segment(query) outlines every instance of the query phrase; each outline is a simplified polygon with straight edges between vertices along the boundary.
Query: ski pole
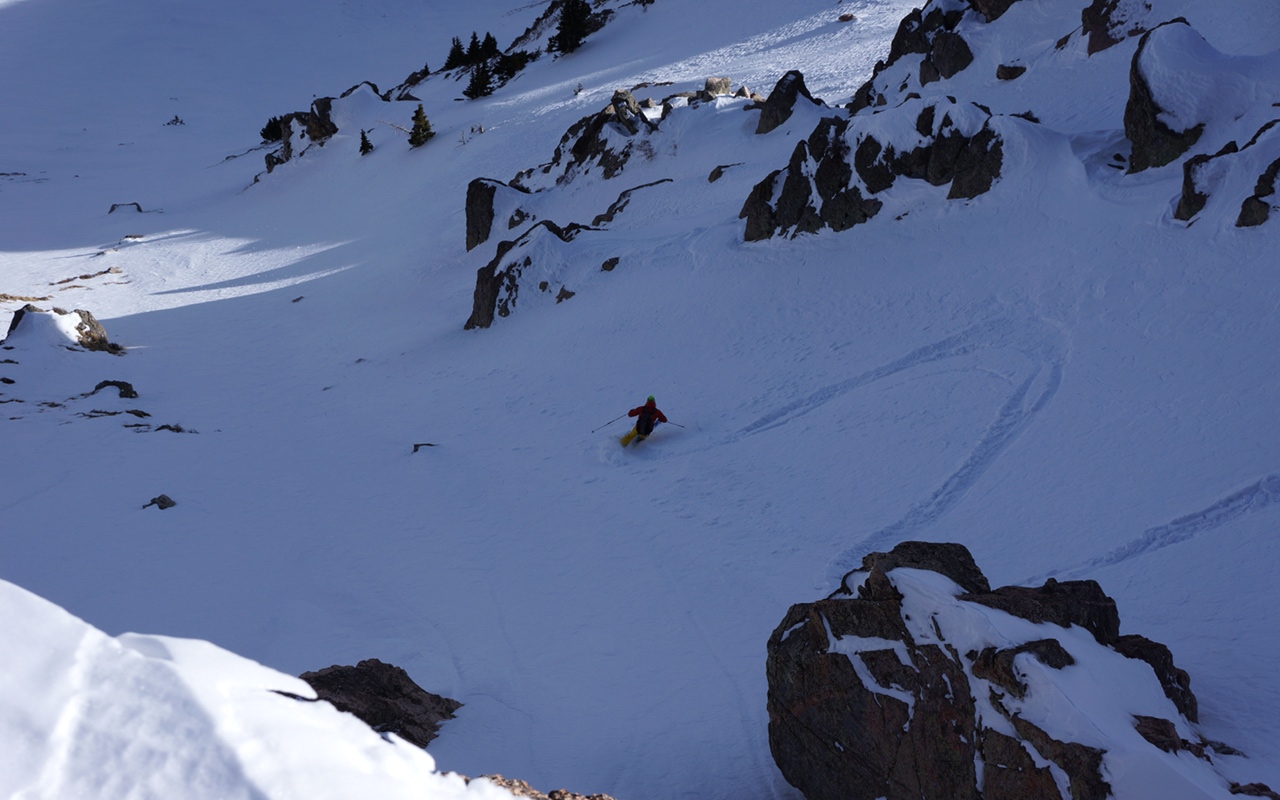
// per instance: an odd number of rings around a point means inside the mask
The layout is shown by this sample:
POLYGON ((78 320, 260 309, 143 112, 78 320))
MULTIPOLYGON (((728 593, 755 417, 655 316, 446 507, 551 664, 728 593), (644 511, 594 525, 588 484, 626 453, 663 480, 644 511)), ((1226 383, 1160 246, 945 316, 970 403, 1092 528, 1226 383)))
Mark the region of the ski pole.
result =
POLYGON ((683 429, 686 427, 682 425, 681 424, 668 421, 667 424, 671 424, 681 428, 683 429))
POLYGON ((591 433, 594 433, 613 423, 627 415, 628 414, 624 413, 613 419, 601 426, 591 431, 591 433))

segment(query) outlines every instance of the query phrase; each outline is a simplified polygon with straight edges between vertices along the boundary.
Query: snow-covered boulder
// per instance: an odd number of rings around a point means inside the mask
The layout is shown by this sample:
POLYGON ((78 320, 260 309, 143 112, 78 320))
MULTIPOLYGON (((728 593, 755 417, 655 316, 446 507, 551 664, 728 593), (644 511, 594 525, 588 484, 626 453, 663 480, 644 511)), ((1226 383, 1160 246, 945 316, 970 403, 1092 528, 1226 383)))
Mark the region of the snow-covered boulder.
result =
POLYGON ((1212 759, 1226 746, 1202 740, 1193 725, 1195 706, 1186 675, 1175 667, 1167 648, 1140 637, 1122 636, 1116 605, 1094 581, 1048 582, 1040 588, 1006 587, 993 591, 963 545, 906 542, 889 553, 871 553, 828 599, 793 606, 768 642, 770 746, 783 775, 811 800, 963 800, 1118 800, 1230 798, 1234 786, 1216 770, 1212 759))
POLYGON ((218 800, 288 798, 414 798, 418 800, 510 800, 511 794, 486 780, 467 782, 458 775, 437 773, 431 755, 393 735, 379 735, 353 716, 324 703, 301 703, 285 695, 315 697, 308 684, 201 641, 132 634, 111 637, 18 586, 0 581, 0 675, 0 797, 35 797, 63 800, 130 798, 177 798, 218 800))
POLYGON ((70 312, 57 308, 47 311, 28 304, 13 314, 4 343, 9 348, 21 347, 26 348, 48 345, 63 347, 77 347, 119 354, 124 352, 124 348, 109 341, 106 331, 93 314, 86 310, 76 309, 70 312))

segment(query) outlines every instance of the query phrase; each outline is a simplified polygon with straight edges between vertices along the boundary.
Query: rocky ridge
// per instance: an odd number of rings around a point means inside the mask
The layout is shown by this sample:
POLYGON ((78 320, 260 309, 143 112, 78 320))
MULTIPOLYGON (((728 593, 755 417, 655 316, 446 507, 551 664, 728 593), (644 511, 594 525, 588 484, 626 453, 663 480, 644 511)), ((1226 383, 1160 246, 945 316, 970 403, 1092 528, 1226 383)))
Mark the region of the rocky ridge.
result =
POLYGON ((767 668, 770 748, 785 778, 811 799, 1094 800, 1145 796, 1152 783, 1167 788, 1171 796, 1228 797, 1237 789, 1215 770, 1216 760, 1239 753, 1196 734, 1197 705, 1187 674, 1175 666, 1168 648, 1138 635, 1121 635, 1117 606, 1095 581, 1047 581, 1043 586, 991 588, 967 549, 957 544, 904 542, 888 553, 872 553, 829 598, 792 606, 769 640, 767 668))

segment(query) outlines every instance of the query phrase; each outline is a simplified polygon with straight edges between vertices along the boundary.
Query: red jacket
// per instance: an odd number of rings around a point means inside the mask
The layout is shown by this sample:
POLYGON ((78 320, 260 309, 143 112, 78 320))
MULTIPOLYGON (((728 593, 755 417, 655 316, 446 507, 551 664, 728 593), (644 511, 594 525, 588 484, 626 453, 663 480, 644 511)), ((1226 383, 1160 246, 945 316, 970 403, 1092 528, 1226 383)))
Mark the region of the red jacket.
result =
POLYGON ((647 409, 656 421, 666 423, 668 421, 664 414, 656 406, 655 402, 650 401, 644 405, 634 408, 628 412, 628 417, 637 417, 647 409))

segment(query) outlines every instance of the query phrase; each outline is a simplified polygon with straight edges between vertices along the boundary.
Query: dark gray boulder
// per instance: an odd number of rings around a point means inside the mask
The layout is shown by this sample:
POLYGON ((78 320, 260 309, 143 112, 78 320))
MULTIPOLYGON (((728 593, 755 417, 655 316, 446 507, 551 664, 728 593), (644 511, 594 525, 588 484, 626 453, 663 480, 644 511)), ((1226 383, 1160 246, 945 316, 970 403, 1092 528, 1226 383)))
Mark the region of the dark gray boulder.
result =
MULTIPOLYGON (((1131 19, 1125 14, 1121 4, 1123 0, 1095 0, 1081 12, 1082 33, 1087 37, 1087 51, 1090 56, 1109 48, 1130 37, 1145 33, 1141 18, 1131 19)), ((1142 2, 1145 11, 1151 11, 1150 3, 1142 2)))
POLYGON ((786 73, 776 84, 773 90, 763 104, 760 105, 760 115, 756 130, 756 134, 768 134, 787 121, 794 112, 795 105, 801 97, 815 106, 821 103, 811 95, 805 84, 802 73, 793 70, 786 73))
POLYGON ((380 733, 393 733, 420 747, 424 747, 437 736, 440 725, 452 717, 462 703, 426 691, 416 684, 403 669, 373 658, 359 662, 356 666, 333 666, 316 671, 303 673, 300 677, 312 687, 319 699, 329 702, 341 711, 351 713, 380 733))
POLYGON ((1198 141, 1204 130, 1203 122, 1180 132, 1173 130, 1158 118, 1165 111, 1158 104, 1140 69, 1143 54, 1152 36, 1167 25, 1188 24, 1184 18, 1177 18, 1143 34, 1130 66, 1130 94, 1124 111, 1124 131, 1132 146, 1128 172, 1135 173, 1149 168, 1167 165, 1181 156, 1198 141))
POLYGON ((1236 227, 1254 227, 1263 224, 1269 217, 1271 209, 1271 203, 1264 199, 1275 195, 1277 179, 1280 175, 1280 158, 1276 158, 1263 172, 1256 183, 1254 193, 1243 201, 1236 223, 1236 227))
POLYGON ((295 148, 301 148, 302 152, 313 143, 321 146, 340 129, 331 117, 333 97, 325 97, 314 100, 309 111, 293 112, 280 117, 282 136, 280 147, 264 156, 267 173, 273 172, 274 168, 291 160, 295 155, 295 148))
MULTIPOLYGON (((1041 587, 1004 587, 993 590, 966 548, 958 544, 905 542, 886 553, 870 553, 830 598, 792 606, 769 639, 767 664, 770 749, 784 777, 810 800, 1104 800, 1112 794, 1104 764, 1106 750, 1042 728, 1022 714, 1036 695, 1026 673, 1033 667, 1047 674, 1076 667, 1077 659, 1063 642, 1090 659, 1108 658, 1107 648, 1144 661, 1170 677, 1160 683, 1189 691, 1166 648, 1142 637, 1120 636, 1115 604, 1094 581, 1048 581, 1041 587), (1094 634, 1097 644, 1052 636, 961 653, 948 637, 953 629, 966 638, 975 623, 961 616, 974 603, 1033 622, 1082 626, 1094 634), (962 592, 946 602, 935 600, 938 584, 917 576, 922 569, 949 578, 962 592), (921 601, 949 603, 937 615, 921 601), (1065 776, 1069 790, 1061 792, 1055 774, 1065 776)), ((1179 741, 1175 726, 1141 722, 1152 746, 1204 751, 1205 745, 1179 741)), ((990 613, 975 609, 973 620, 985 620, 990 613)))
POLYGON ((1113 599, 1106 595, 1096 581, 1090 580, 1060 582, 1050 577, 1041 587, 1006 586, 987 593, 964 594, 963 599, 1001 610, 1012 615, 1038 623, 1047 622, 1064 627, 1078 625, 1089 631, 1101 645, 1115 645, 1120 639, 1118 610, 1113 599))

